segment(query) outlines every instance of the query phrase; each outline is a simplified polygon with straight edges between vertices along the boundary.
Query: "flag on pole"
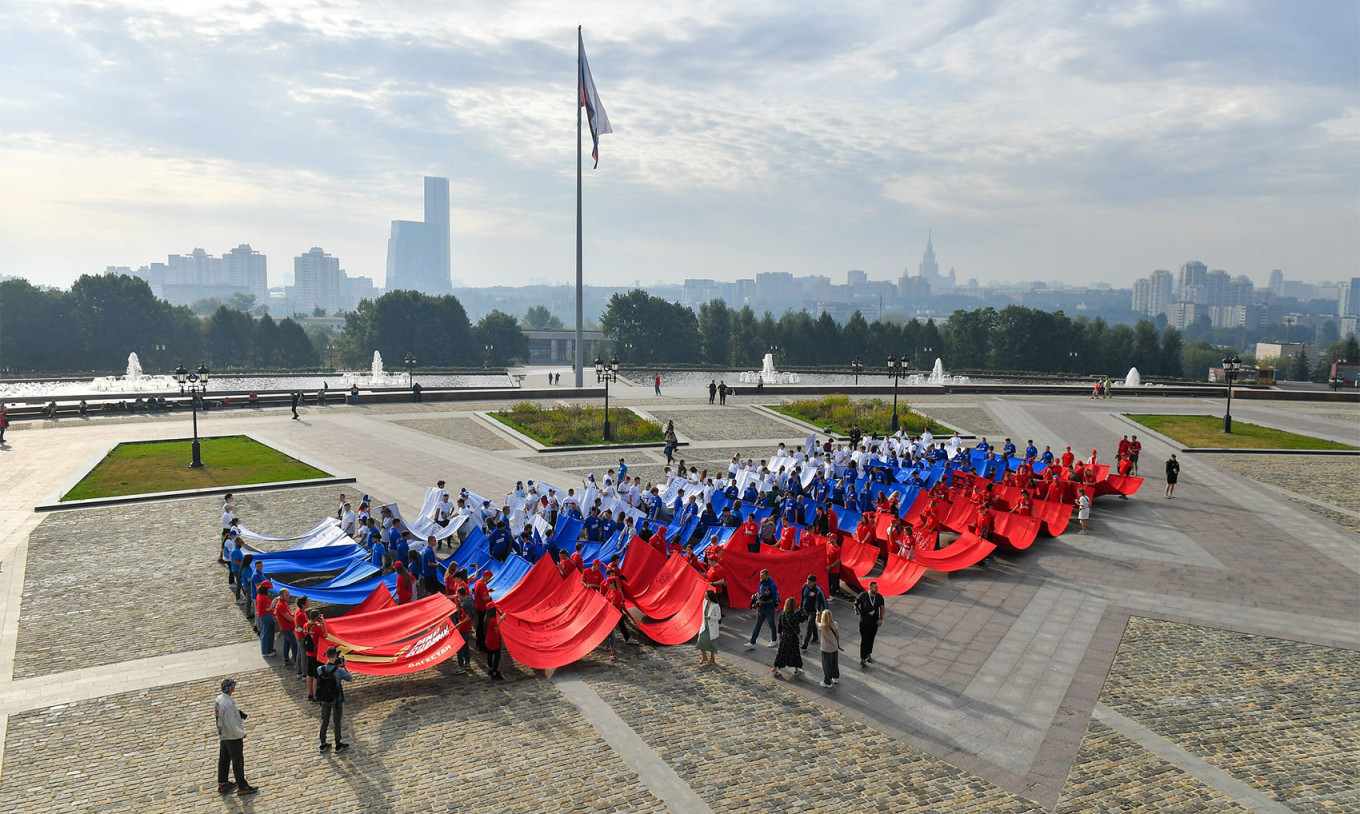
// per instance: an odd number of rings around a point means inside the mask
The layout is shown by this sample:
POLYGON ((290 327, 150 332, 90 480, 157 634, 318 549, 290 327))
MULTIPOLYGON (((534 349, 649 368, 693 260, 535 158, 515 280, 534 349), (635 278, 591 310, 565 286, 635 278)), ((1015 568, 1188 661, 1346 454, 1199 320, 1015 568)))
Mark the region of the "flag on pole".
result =
POLYGON ((598 154, 599 136, 612 131, 607 114, 601 104, 593 81, 584 49, 583 39, 578 29, 578 65, 579 105, 585 108, 592 136, 592 155, 597 169, 599 158, 598 154))

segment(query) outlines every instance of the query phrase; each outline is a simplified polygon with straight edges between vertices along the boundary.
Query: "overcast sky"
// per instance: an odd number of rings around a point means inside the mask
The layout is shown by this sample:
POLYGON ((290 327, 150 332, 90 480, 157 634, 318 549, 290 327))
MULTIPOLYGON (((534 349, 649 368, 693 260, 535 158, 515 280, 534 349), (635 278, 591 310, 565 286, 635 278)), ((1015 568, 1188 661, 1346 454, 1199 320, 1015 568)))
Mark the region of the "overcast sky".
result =
POLYGON ((927 2, 798 3, 787 0, 728 2, 210 2, 195 0, 92 3, 0 1, 0 272, 58 286, 110 264, 136 266, 202 246, 214 255, 245 241, 269 256, 271 284, 280 284, 296 255, 316 245, 339 257, 344 269, 382 281, 390 220, 421 218, 422 175, 443 175, 451 181, 453 275, 469 286, 574 280, 576 25, 582 23, 594 77, 616 133, 602 137, 600 168, 591 171, 586 133, 586 280, 601 285, 743 277, 770 271, 893 279, 917 264, 931 227, 941 268, 956 267, 961 279, 1131 283, 1132 278, 1194 258, 1263 283, 1273 267, 1292 279, 1327 280, 1360 275, 1360 4, 1352 2, 927 2))

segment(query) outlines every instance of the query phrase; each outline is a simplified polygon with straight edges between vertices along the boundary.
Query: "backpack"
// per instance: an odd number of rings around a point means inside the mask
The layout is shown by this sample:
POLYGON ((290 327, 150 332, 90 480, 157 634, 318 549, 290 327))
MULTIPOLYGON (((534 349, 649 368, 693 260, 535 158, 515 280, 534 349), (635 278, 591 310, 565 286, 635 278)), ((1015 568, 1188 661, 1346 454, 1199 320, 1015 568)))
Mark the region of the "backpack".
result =
POLYGON ((339 696, 339 682, 336 672, 336 666, 328 664, 318 669, 316 679, 315 698, 322 703, 335 703, 339 696))

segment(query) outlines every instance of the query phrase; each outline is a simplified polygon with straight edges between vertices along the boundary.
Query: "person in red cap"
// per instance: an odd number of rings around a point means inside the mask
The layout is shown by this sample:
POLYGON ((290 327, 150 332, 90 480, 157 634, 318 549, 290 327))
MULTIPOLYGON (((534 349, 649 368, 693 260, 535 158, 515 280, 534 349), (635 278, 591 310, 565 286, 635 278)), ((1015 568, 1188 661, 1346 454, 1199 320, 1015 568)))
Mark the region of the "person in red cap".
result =
POLYGON ((591 567, 585 569, 582 574, 582 583, 585 587, 600 593, 603 580, 603 576, 600 570, 601 563, 599 559, 592 560, 591 567))
POLYGON ((484 614, 485 621, 483 633, 487 662, 488 675, 494 680, 505 680, 499 669, 502 646, 502 642, 499 613, 493 602, 486 610, 484 614))
MULTIPOLYGON (((617 628, 622 633, 625 644, 630 642, 630 634, 626 621, 629 615, 626 609, 624 595, 618 579, 612 575, 604 582, 604 599, 619 611, 620 616, 617 628)), ((611 660, 615 657, 615 630, 611 629, 608 638, 607 643, 611 660)))
POLYGON ((1060 457, 1060 465, 1066 469, 1070 469, 1075 461, 1075 457, 1070 446, 1067 446, 1064 453, 1060 457))
POLYGON ((493 574, 490 570, 484 570, 473 583, 472 590, 474 609, 476 616, 476 642, 478 649, 484 652, 487 650, 486 641, 486 621, 489 609, 494 605, 487 582, 493 574))

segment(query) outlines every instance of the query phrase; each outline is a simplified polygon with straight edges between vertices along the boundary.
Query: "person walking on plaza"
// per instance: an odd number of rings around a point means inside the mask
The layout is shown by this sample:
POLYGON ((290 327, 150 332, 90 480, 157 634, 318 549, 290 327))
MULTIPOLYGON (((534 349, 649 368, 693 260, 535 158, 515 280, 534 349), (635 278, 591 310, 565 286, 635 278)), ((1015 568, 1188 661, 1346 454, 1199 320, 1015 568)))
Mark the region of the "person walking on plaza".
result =
POLYGON ((327 663, 318 668, 316 682, 316 698, 321 706, 320 741, 320 752, 326 752, 330 747, 327 738, 328 727, 333 715, 334 725, 335 751, 339 753, 349 748, 349 744, 342 742, 341 731, 343 714, 344 692, 342 682, 352 680, 352 676, 344 665, 344 660, 337 647, 330 647, 326 652, 327 663))
POLYGON ((654 389, 655 395, 661 395, 661 378, 659 373, 654 374, 654 389))
POLYGON ((292 419, 296 420, 300 418, 297 411, 300 401, 300 391, 294 391, 290 394, 291 400, 292 419))
POLYGON ((678 437, 672 420, 667 423, 664 436, 665 440, 664 452, 667 460, 667 464, 672 464, 674 459, 674 453, 678 445, 678 437))
POLYGON ((802 661, 799 640, 800 631, 806 619, 806 615, 803 610, 797 607, 797 600, 793 597, 788 597, 785 601, 779 619, 779 646, 771 673, 776 674, 785 667, 794 667, 794 676, 802 676, 802 661))
POLYGON ((718 385, 719 401, 719 405, 725 405, 729 389, 724 380, 718 385))
POLYGON ((221 691, 214 704, 216 726, 219 738, 218 775, 218 793, 225 794, 235 788, 238 795, 248 795, 259 790, 247 782, 244 773, 243 744, 245 736, 244 721, 248 716, 236 706, 233 696, 237 683, 234 678, 224 678, 220 685, 221 691), (228 782, 228 769, 234 774, 235 782, 228 782))
POLYGON ((8 408, 4 405, 0 405, 0 444, 4 444, 4 434, 9 424, 9 419, 8 408))
POLYGON ((855 600, 855 612, 858 617, 861 637, 860 652, 860 665, 862 669, 868 664, 874 663, 872 656, 874 641, 877 633, 883 622, 886 610, 884 597, 878 592, 878 582, 871 581, 867 590, 861 592, 855 600))
POLYGON ((712 590, 708 590, 705 595, 701 611, 702 623, 701 629, 698 635, 697 646, 700 652, 699 665, 711 665, 716 663, 717 642, 720 632, 720 624, 722 613, 716 592, 712 590))
POLYGON ((756 595, 752 596, 751 607, 759 613, 750 640, 745 644, 748 649, 754 647, 758 638, 763 625, 768 622, 770 629, 771 640, 767 647, 775 647, 778 642, 777 622, 775 617, 779 604, 779 594, 777 586, 771 577, 768 570, 762 569, 756 595))
POLYGON ((1180 467, 1175 454, 1172 454, 1165 464, 1166 482, 1165 497, 1169 499, 1173 498, 1173 495, 1180 471, 1180 467))
POLYGON ((1091 508, 1091 499, 1086 489, 1080 489, 1076 503, 1077 512, 1081 528, 1079 534, 1086 534, 1088 530, 1088 524, 1091 508))
POLYGON ((817 625, 820 632, 820 653, 823 671, 823 680, 819 683, 823 687, 830 687, 839 682, 840 675, 839 671, 838 656, 840 649, 840 637, 839 626, 834 622, 832 611, 828 608, 821 612, 817 625))
POLYGON ((818 624, 821 611, 827 609, 828 604, 826 595, 817 583, 816 575, 809 575, 803 588, 800 603, 800 608, 807 617, 807 627, 802 639, 801 649, 806 650, 810 644, 819 641, 818 624))
POLYGON ((709 397, 709 403, 714 404, 718 389, 716 381, 711 380, 711 381, 708 387, 709 397))

